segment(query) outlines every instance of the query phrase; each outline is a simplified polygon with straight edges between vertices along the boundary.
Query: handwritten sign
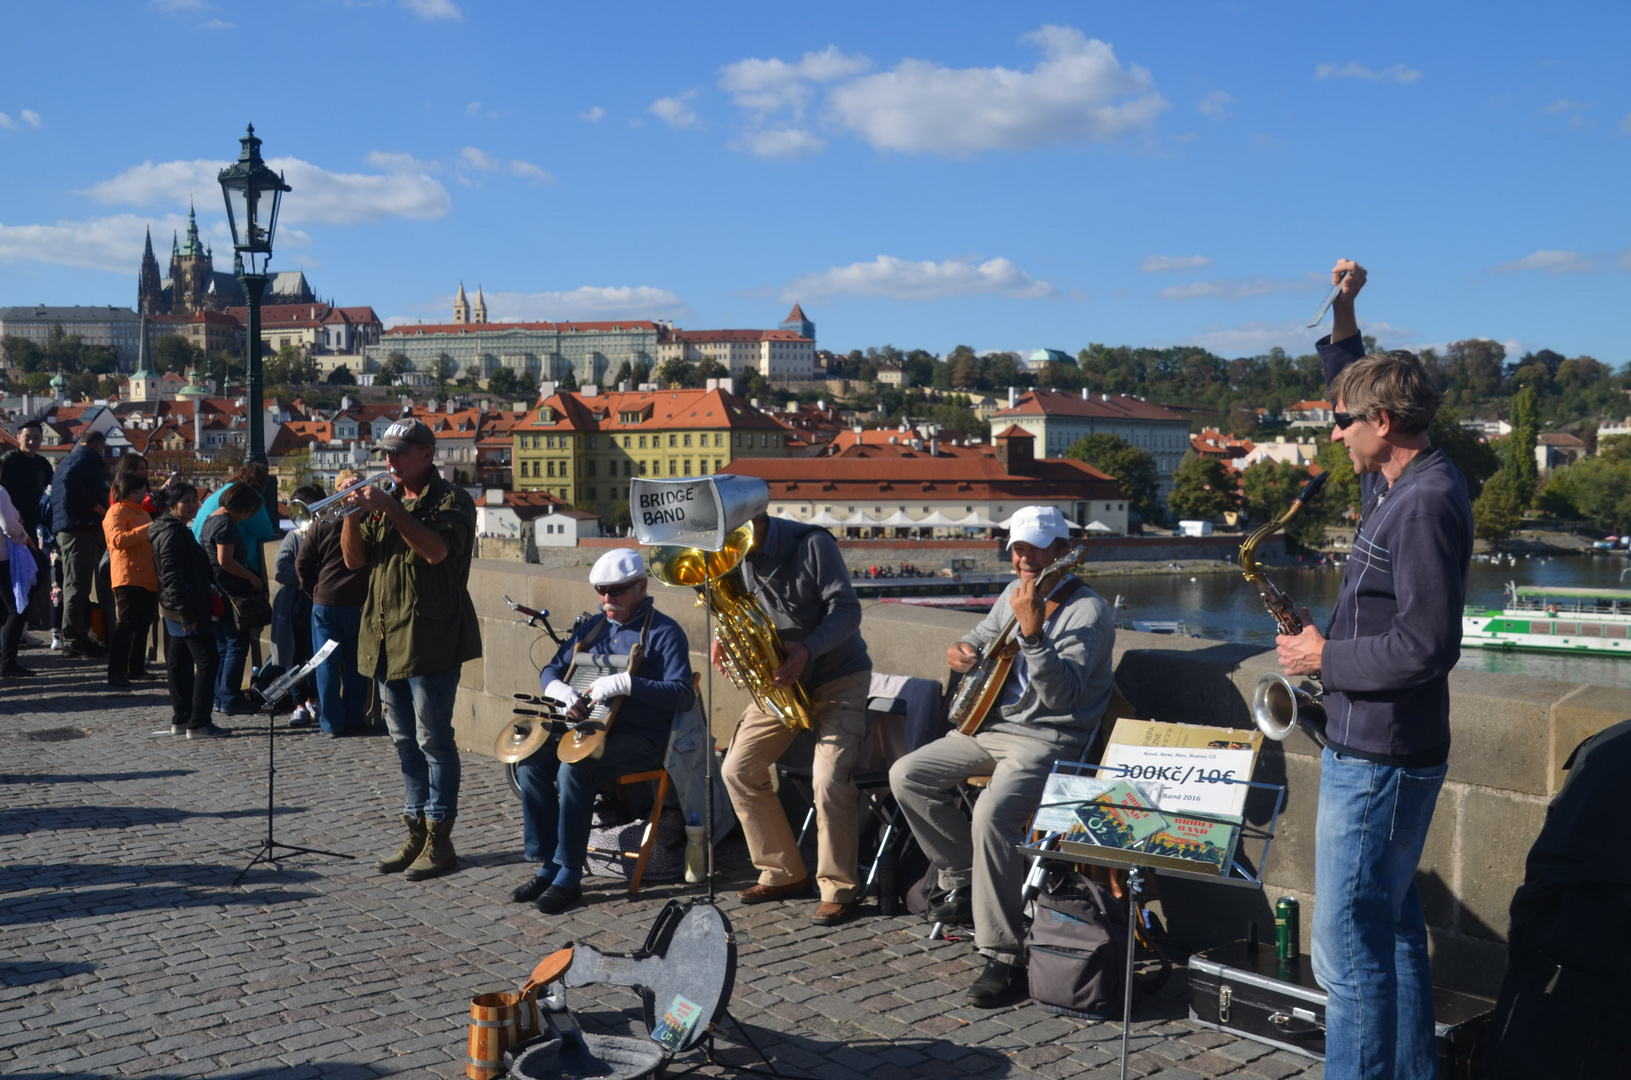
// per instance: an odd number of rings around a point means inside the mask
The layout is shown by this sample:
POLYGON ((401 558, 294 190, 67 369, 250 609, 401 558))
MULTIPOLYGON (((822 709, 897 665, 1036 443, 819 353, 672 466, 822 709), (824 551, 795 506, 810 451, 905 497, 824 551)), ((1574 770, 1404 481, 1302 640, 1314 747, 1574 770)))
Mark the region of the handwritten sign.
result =
POLYGON ((630 482, 630 510, 637 538, 643 545, 693 547, 708 551, 721 550, 729 533, 763 511, 768 506, 768 488, 762 478, 728 475, 666 480, 635 478, 630 482))

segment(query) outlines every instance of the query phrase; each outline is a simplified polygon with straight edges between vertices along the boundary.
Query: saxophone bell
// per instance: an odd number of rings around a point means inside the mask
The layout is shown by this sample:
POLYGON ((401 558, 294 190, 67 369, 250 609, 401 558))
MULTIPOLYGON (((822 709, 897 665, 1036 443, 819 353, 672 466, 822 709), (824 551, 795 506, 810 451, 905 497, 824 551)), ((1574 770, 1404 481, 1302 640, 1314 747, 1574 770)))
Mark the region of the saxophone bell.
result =
POLYGON ((1256 726, 1265 736, 1276 741, 1284 741, 1298 725, 1323 749, 1328 743, 1325 735, 1326 715, 1322 701, 1310 692, 1294 685, 1283 675, 1277 672, 1264 672, 1253 688, 1251 703, 1252 718, 1256 726))

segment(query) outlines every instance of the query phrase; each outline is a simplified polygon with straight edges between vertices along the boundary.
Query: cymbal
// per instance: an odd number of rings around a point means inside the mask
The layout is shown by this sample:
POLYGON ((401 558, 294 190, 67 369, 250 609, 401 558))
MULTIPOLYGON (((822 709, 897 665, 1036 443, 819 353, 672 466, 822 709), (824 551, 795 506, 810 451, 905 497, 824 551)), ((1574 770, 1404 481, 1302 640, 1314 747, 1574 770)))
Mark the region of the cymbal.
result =
POLYGON ((495 743, 494 756, 503 763, 517 763, 529 757, 546 744, 552 734, 550 722, 521 718, 504 727, 495 743))

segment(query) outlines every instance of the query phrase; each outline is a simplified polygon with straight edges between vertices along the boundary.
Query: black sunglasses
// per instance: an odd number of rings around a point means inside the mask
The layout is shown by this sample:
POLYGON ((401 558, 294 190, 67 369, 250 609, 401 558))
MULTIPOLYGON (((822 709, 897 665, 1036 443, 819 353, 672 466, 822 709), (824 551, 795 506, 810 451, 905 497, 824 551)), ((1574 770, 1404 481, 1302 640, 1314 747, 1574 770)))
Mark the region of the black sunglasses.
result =
POLYGON ((615 598, 622 595, 639 581, 631 581, 623 584, 614 586, 600 585, 593 586, 596 592, 600 595, 607 598, 615 598))
POLYGON ((1349 412, 1339 411, 1333 411, 1333 420, 1336 427, 1342 430, 1346 430, 1355 422, 1365 418, 1349 412))

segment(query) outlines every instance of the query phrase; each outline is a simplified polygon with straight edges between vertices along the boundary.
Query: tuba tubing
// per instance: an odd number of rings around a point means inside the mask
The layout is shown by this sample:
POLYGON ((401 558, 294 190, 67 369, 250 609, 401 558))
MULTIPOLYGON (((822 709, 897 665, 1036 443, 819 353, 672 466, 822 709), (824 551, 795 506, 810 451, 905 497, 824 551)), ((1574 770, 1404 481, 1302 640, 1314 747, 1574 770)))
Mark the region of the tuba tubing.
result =
POLYGON ((1298 725, 1323 749, 1326 745, 1326 711, 1319 697, 1295 685, 1279 672, 1264 672, 1254 686, 1251 702, 1251 713, 1255 725, 1267 737, 1276 741, 1284 741, 1298 725))
POLYGON ((813 709, 806 690, 797 682, 787 687, 774 686, 774 673, 787 659, 777 628, 747 587, 740 567, 752 542, 751 524, 731 532, 722 551, 708 552, 695 548, 660 546, 652 548, 647 561, 650 574, 665 585, 693 587, 698 592, 698 605, 710 604, 715 618, 715 635, 722 649, 725 673, 734 686, 749 693, 760 708, 779 719, 789 729, 810 730, 813 709))

